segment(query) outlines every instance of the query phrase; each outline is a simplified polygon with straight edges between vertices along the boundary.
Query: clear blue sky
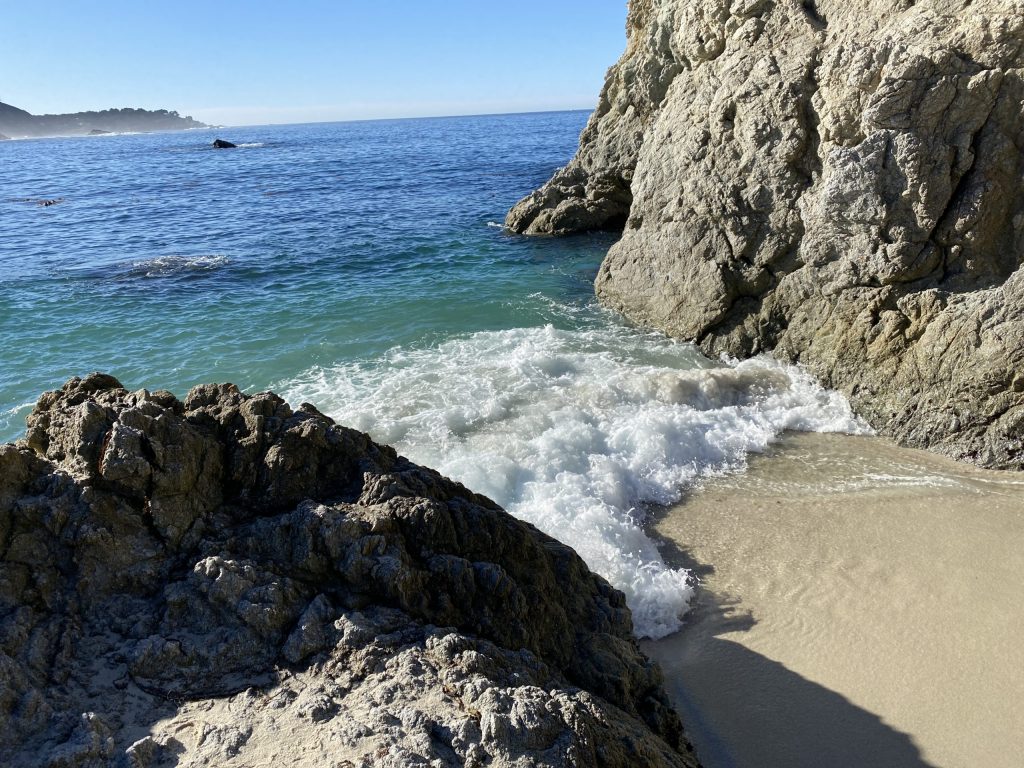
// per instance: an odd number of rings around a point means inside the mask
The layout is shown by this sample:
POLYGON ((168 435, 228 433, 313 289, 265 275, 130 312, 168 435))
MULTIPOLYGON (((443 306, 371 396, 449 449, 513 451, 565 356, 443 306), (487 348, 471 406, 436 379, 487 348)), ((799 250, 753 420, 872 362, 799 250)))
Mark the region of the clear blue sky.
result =
POLYGON ((581 108, 593 108, 606 70, 625 49, 626 0, 443 0, 311 0, 307 2, 211 0, 103 0, 94 3, 83 0, 0 0, 0 100, 39 114, 125 106, 174 109, 207 122, 232 125, 581 108))

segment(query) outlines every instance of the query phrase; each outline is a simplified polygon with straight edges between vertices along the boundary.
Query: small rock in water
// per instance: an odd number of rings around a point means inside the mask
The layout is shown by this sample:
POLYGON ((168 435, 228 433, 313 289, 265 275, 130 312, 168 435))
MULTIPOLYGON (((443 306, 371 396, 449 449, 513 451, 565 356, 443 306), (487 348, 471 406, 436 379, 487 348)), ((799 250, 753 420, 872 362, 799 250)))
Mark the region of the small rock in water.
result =
POLYGON ((237 148, 236 144, 220 139, 216 139, 213 143, 213 147, 218 149, 231 148, 237 148))
POLYGON ((26 197, 17 197, 4 199, 4 202, 17 203, 34 204, 43 207, 48 207, 63 202, 65 198, 46 199, 26 197))

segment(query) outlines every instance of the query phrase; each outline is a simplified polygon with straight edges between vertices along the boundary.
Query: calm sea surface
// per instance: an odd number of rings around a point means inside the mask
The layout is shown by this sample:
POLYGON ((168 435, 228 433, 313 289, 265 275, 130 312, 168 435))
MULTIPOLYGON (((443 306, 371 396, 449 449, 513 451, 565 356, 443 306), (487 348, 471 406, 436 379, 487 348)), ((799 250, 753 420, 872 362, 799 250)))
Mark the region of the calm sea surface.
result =
POLYGON ((613 236, 530 239, 509 235, 499 226, 508 208, 572 157, 586 112, 261 127, 146 135, 2 142, 0 146, 0 441, 18 438, 35 397, 72 376, 101 369, 131 388, 167 388, 181 395, 201 381, 232 381, 248 391, 273 388, 296 403, 304 400, 495 498, 514 513, 574 546, 593 567, 627 593, 641 634, 658 636, 677 628, 691 592, 686 572, 667 568, 642 528, 644 506, 675 501, 696 478, 736 468, 785 428, 857 430, 845 403, 798 372, 765 359, 738 364, 705 360, 693 347, 628 327, 593 304, 592 280, 613 236), (236 151, 210 148, 217 135, 240 144, 236 151))
POLYGON ((243 145, 236 151, 212 150, 213 131, 25 141, 0 144, 0 220, 3 224, 0 329, 5 364, 0 369, 0 439, 11 439, 22 427, 24 411, 11 412, 72 375, 94 370, 111 371, 131 387, 163 387, 182 392, 198 382, 229 380, 247 389, 273 386, 309 366, 375 356, 396 345, 426 344, 463 331, 531 325, 549 320, 551 300, 588 301, 591 276, 612 239, 606 236, 537 241, 509 237, 497 226, 509 205, 570 158, 586 112, 535 115, 352 123, 236 129, 217 132, 243 145), (60 204, 41 208, 32 199, 58 199, 60 204))

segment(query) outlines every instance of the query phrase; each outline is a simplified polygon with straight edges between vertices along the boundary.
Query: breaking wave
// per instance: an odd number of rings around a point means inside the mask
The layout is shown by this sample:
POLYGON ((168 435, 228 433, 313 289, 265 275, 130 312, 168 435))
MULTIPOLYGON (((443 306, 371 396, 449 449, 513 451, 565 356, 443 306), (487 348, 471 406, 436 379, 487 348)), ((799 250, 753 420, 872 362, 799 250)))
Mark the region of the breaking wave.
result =
POLYGON ((203 255, 199 256, 164 256, 151 259, 130 262, 128 273, 129 277, 157 278, 213 271, 228 264, 230 260, 227 256, 219 255, 203 255))
POLYGON ((743 468, 747 454, 764 450, 783 429, 866 432, 841 395, 822 389, 806 372, 765 357, 737 363, 714 363, 701 356, 694 346, 610 323, 598 328, 561 330, 552 326, 472 333, 423 349, 394 349, 378 360, 314 368, 279 387, 291 402, 311 401, 344 424, 369 432, 374 438, 494 499, 512 513, 573 547, 593 569, 626 594, 639 636, 658 638, 678 630, 693 592, 693 579, 687 571, 668 567, 644 529, 647 508, 674 503, 699 478, 743 468))
POLYGON ((11 433, 15 433, 20 437, 23 431, 25 418, 29 413, 35 404, 34 400, 20 404, 8 409, 0 409, 0 433, 4 434, 11 433))

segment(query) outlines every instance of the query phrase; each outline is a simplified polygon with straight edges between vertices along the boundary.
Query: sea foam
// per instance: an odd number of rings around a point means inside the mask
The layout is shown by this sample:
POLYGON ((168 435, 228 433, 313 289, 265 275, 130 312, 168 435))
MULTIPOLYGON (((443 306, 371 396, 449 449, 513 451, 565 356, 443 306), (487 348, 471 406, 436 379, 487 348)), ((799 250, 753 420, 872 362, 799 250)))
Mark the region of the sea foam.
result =
POLYGON ((29 401, 20 404, 8 409, 0 409, 0 434, 8 433, 14 430, 16 424, 20 433, 20 427, 24 422, 25 417, 30 413, 36 401, 29 401))
POLYGON ((702 357, 694 346, 613 324, 594 328, 564 331, 551 326, 471 333, 426 349, 394 349, 379 360, 312 369, 281 387, 291 402, 311 401, 342 423, 369 432, 374 438, 494 499, 512 513, 573 547, 593 569, 626 594, 639 636, 658 638, 678 630, 692 594, 694 581, 686 570, 668 567, 643 528, 648 507, 674 503, 699 478, 744 467, 746 454, 762 450, 784 429, 866 432, 841 395, 824 390, 804 371, 764 356, 743 362, 715 363, 702 357))
POLYGON ((169 255, 150 259, 133 261, 129 265, 128 276, 133 277, 156 278, 213 271, 229 263, 229 258, 222 255, 207 255, 187 256, 169 255))

